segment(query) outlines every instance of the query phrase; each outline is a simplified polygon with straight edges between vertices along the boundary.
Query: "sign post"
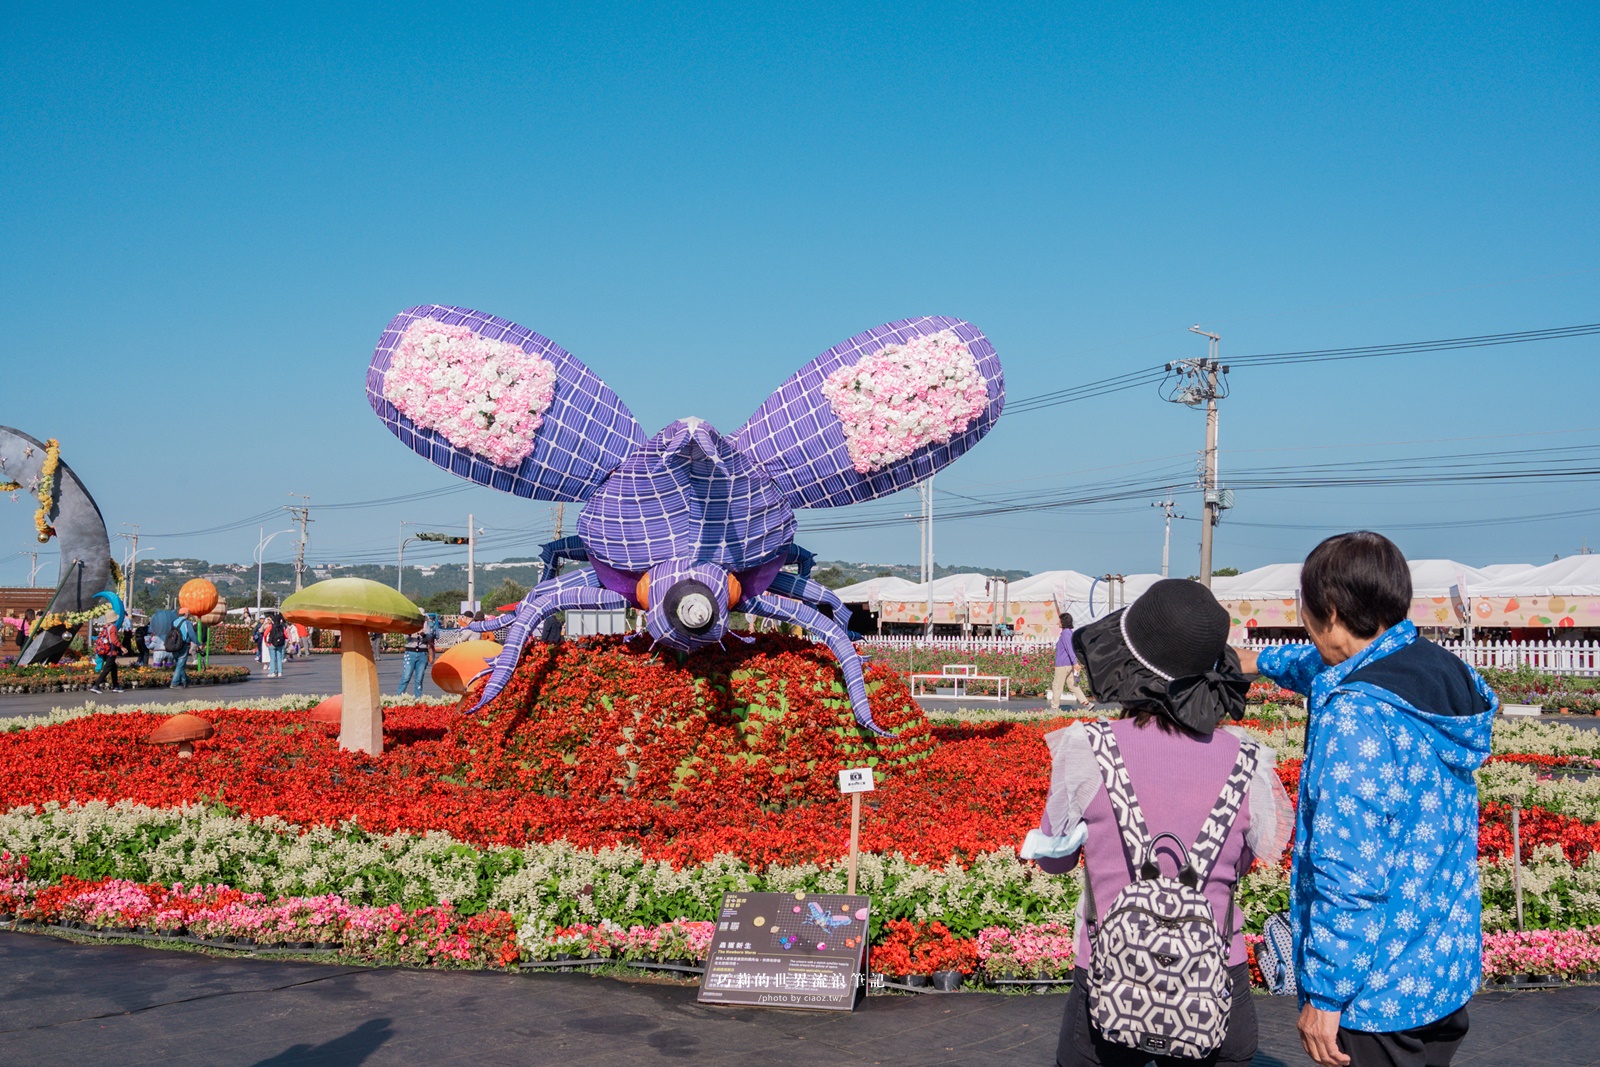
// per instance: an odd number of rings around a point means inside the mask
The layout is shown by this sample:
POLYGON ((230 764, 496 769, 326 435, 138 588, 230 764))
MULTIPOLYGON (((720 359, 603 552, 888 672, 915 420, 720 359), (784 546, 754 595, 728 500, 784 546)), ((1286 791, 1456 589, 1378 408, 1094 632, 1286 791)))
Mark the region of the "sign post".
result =
POLYGON ((851 794, 852 804, 848 867, 847 895, 856 895, 861 807, 861 793, 875 790, 874 776, 871 768, 847 768, 839 771, 839 785, 841 792, 851 794))

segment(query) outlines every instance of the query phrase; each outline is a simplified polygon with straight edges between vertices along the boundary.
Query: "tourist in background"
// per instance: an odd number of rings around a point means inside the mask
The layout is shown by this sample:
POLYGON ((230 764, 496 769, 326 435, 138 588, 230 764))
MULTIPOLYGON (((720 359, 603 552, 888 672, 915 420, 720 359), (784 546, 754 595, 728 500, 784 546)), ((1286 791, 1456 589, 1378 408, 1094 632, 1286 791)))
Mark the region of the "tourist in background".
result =
POLYGON ((94 629, 92 646, 101 663, 99 671, 88 687, 89 692, 101 693, 103 685, 109 682, 112 692, 123 692, 119 678, 117 657, 122 651, 119 632, 116 624, 113 620, 94 629))
POLYGON ((1153 1058, 1162 1064, 1248 1065, 1257 1049, 1257 1025, 1241 914, 1232 900, 1237 881, 1255 858, 1276 863, 1287 841, 1293 813, 1275 770, 1275 753, 1237 731, 1217 728, 1224 719, 1242 716, 1248 684, 1226 644, 1230 618, 1208 590, 1193 581, 1169 579, 1157 583, 1133 604, 1074 632, 1074 650, 1096 695, 1122 704, 1123 718, 1113 723, 1078 723, 1045 736, 1052 755, 1051 786, 1039 829, 1030 832, 1021 852, 1049 873, 1066 873, 1084 858, 1086 910, 1077 921, 1077 964, 1056 1051, 1059 1067, 1143 1067, 1153 1056, 1124 1042, 1126 1032, 1106 1035, 1095 1018, 1106 1018, 1106 988, 1116 985, 1118 956, 1097 942, 1101 921, 1120 911, 1118 896, 1135 882, 1135 853, 1153 861, 1168 880, 1192 866, 1218 936, 1211 941, 1214 966, 1227 972, 1202 1006, 1181 982, 1171 995, 1181 998, 1184 1019, 1210 1019, 1216 1043, 1202 1059, 1153 1058), (1123 770, 1133 804, 1114 807, 1110 786, 1123 770), (1213 808, 1226 792, 1234 802, 1213 824, 1213 808), (1204 863, 1197 848, 1203 840, 1221 842, 1204 863))
POLYGON ((399 692, 404 695, 414 678, 414 696, 421 697, 425 672, 435 659, 438 630, 436 616, 429 615, 422 629, 405 637, 402 671, 399 692))
POLYGON ((1397 546, 1379 534, 1362 531, 1330 537, 1308 555, 1301 572, 1301 609, 1312 643, 1241 654, 1242 665, 1311 698, 1292 863, 1290 913, 1301 1010, 1299 1028, 1307 1054, 1322 1067, 1446 1067, 1468 1031, 1467 1003, 1480 984, 1482 958, 1478 856, 1479 807, 1474 772, 1487 756, 1497 697, 1473 668, 1419 635, 1407 617, 1413 596, 1409 566, 1397 546))
POLYGON ((1081 710, 1092 710, 1094 705, 1085 695, 1078 682, 1079 664, 1072 646, 1074 631, 1072 614, 1062 612, 1059 616, 1061 631, 1055 647, 1054 673, 1052 685, 1047 695, 1047 703, 1052 710, 1060 711, 1064 687, 1070 689, 1081 710))
POLYGON ((171 629, 176 633, 175 648, 169 648, 173 656, 173 672, 170 687, 186 687, 190 685, 187 675, 187 659, 190 648, 194 646, 197 639, 194 623, 187 611, 181 609, 171 629))
POLYGON ((258 661, 267 668, 266 675, 271 677, 271 657, 269 647, 270 613, 263 611, 256 620, 253 629, 258 661))
POLYGON ((272 612, 264 620, 265 637, 264 642, 268 655, 267 677, 282 677, 285 649, 288 641, 285 622, 280 613, 272 612))
POLYGON ((147 622, 135 625, 132 632, 132 648, 136 657, 134 667, 143 667, 148 666, 150 661, 149 636, 149 626, 147 622))

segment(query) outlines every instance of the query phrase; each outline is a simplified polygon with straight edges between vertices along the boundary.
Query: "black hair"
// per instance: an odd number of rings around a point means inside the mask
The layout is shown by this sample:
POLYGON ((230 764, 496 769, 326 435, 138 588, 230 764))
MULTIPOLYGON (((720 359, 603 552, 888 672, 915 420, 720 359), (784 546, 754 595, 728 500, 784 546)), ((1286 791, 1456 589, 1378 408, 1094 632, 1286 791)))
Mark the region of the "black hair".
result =
POLYGON ((1059 624, 1062 629, 1071 629, 1074 625, 1072 614, 1063 612, 1059 614, 1059 624))
POLYGON ((1134 719, 1135 727, 1142 729, 1148 727, 1153 721, 1161 733, 1193 735, 1160 711, 1145 707, 1125 709, 1122 717, 1134 719))
POLYGON ((1300 577, 1303 614, 1322 626, 1335 618, 1357 638, 1371 638, 1404 620, 1409 614, 1413 592, 1410 570, 1400 548, 1387 538, 1371 531, 1357 531, 1329 537, 1313 549, 1304 562, 1300 577))

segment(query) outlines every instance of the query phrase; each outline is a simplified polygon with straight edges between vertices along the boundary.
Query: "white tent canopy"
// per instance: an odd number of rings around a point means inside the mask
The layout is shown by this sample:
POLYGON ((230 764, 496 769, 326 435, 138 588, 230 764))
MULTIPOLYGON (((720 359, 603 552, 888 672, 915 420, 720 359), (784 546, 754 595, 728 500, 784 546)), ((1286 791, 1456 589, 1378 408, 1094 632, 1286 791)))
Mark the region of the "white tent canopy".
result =
MULTIPOLYGON (((1235 576, 1216 578, 1211 585, 1218 600, 1227 601, 1271 599, 1291 599, 1299 595, 1301 563, 1269 564, 1235 576)), ((1409 560, 1414 597, 1448 596, 1463 575, 1467 580, 1469 595, 1477 593, 1490 578, 1484 571, 1447 559, 1409 560)))
POLYGON ((1575 555, 1541 566, 1513 572, 1494 579, 1488 579, 1470 586, 1469 593, 1474 596, 1600 596, 1600 555, 1575 555))
POLYGON ((1494 564, 1477 568, 1478 573, 1483 576, 1485 581, 1498 581, 1503 578, 1507 578, 1523 574, 1537 569, 1537 565, 1525 563, 1509 563, 1507 564, 1494 564))
POLYGON ((1232 576, 1214 578, 1212 582, 1213 594, 1220 600, 1292 599, 1298 595, 1301 564, 1291 563, 1268 565, 1232 576))
POLYGON ((913 599, 912 594, 923 587, 918 584, 902 578, 890 576, 873 578, 834 590, 841 601, 847 603, 868 603, 877 601, 886 597, 897 599, 913 599))

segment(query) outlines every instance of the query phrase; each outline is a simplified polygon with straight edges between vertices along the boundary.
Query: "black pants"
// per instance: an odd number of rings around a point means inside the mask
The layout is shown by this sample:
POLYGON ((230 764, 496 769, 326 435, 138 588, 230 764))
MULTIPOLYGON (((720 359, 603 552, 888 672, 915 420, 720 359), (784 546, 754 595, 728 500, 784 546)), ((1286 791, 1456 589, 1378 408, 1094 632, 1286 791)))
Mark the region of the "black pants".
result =
POLYGON ((1447 1067, 1468 1031, 1468 1012, 1464 1006, 1444 1018, 1428 1025, 1403 1031, 1376 1033, 1350 1030, 1341 1027, 1338 1032, 1338 1045, 1351 1059, 1351 1067, 1447 1067))
POLYGON ((1094 1026, 1090 1018, 1086 992, 1087 976, 1083 968, 1074 969, 1073 985, 1068 997, 1057 1052, 1057 1067, 1143 1067, 1152 1062, 1159 1067, 1225 1067, 1249 1064, 1256 1052, 1258 1041, 1258 1022, 1250 990, 1250 977, 1247 963, 1229 969, 1232 1001, 1227 1025, 1221 1045, 1210 1056, 1199 1059, 1160 1056, 1152 1057, 1133 1048, 1107 1041, 1094 1026))
POLYGON ((102 656, 102 665, 99 672, 91 684, 95 686, 99 686, 106 682, 108 678, 113 688, 120 687, 117 659, 115 655, 102 656))

